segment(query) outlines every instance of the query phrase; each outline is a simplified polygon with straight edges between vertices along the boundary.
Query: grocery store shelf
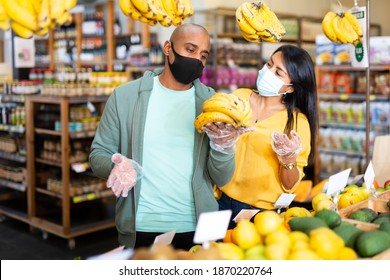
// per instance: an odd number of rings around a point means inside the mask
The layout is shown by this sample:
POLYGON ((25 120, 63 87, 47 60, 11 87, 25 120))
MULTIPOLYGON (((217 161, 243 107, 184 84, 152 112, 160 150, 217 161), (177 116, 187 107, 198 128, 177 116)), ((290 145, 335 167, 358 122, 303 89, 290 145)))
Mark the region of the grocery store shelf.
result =
POLYGON ((363 151, 357 151, 345 150, 329 148, 320 147, 319 150, 319 152, 324 153, 341 154, 340 155, 354 156, 363 157, 365 156, 365 152, 363 151))
POLYGON ((20 191, 25 192, 27 188, 27 186, 25 184, 14 182, 8 180, 2 179, 0 179, 0 186, 8 187, 9 188, 20 191))
POLYGON ((13 153, 9 153, 2 151, 0 151, 0 158, 9 160, 21 163, 25 163, 27 159, 26 160, 26 156, 24 156, 17 154, 13 153))
POLYGON ((16 133, 21 134, 25 133, 25 127, 23 126, 8 125, 4 124, 0 124, 0 131, 4 131, 10 133, 16 133))
MULTIPOLYGON (((366 99, 366 95, 364 94, 353 93, 349 94, 331 93, 321 93, 320 91, 319 96, 321 100, 331 100, 350 101, 365 101, 366 99)), ((370 95, 370 101, 388 101, 389 97, 388 96, 380 95, 370 95)))

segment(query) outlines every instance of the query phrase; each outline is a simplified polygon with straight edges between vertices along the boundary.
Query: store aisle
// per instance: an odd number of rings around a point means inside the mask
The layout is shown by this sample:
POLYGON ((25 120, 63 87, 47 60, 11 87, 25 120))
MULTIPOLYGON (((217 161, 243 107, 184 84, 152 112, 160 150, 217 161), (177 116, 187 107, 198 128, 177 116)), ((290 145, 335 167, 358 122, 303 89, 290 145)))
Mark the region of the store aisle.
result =
POLYGON ((116 229, 113 228, 81 236, 75 238, 76 247, 72 250, 69 249, 67 240, 51 234, 50 233, 45 241, 40 230, 35 233, 31 233, 28 225, 10 218, 6 218, 0 225, 0 260, 62 260, 85 259, 89 257, 104 253, 118 247, 116 229))

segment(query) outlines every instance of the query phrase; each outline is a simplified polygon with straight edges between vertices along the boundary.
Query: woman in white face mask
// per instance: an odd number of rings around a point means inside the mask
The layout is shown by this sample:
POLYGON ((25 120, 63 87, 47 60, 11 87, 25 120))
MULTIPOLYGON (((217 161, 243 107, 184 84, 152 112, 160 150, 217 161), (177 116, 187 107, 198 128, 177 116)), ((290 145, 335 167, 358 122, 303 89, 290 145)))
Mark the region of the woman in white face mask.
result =
MULTIPOLYGON (((289 45, 285 45, 278 48, 273 54, 270 59, 259 72, 257 82, 257 90, 241 88, 232 93, 244 99, 249 99, 253 113, 254 131, 241 136, 237 142, 236 161, 236 168, 234 176, 227 185, 214 190, 219 203, 220 210, 229 209, 233 210, 232 219, 243 209, 275 209, 274 204, 282 193, 293 193, 304 175, 303 169, 312 158, 315 138, 318 128, 316 85, 314 67, 310 56, 304 49, 289 45)), ((232 222, 230 227, 235 226, 232 222)))

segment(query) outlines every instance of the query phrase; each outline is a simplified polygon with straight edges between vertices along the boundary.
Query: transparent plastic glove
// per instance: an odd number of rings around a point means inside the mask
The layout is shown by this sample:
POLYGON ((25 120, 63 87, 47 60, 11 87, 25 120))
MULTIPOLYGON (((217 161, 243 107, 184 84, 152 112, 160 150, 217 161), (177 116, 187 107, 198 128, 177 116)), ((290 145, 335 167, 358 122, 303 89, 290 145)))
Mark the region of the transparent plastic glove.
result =
POLYGON ((297 157, 302 149, 302 143, 299 136, 295 131, 291 131, 290 135, 290 139, 286 134, 277 132, 272 133, 272 148, 276 153, 280 162, 284 164, 289 163, 295 162, 297 157))
POLYGON ((202 129, 208 136, 210 140, 210 144, 211 148, 222 153, 226 154, 230 154, 235 153, 236 147, 236 143, 240 135, 253 131, 255 127, 235 127, 230 124, 220 123, 210 123, 205 126, 202 129))
POLYGON ((127 197, 129 191, 134 187, 136 183, 142 176, 142 167, 137 163, 118 153, 116 153, 112 156, 111 161, 115 164, 108 178, 107 183, 107 187, 111 188, 116 197, 122 196, 123 197, 127 197))

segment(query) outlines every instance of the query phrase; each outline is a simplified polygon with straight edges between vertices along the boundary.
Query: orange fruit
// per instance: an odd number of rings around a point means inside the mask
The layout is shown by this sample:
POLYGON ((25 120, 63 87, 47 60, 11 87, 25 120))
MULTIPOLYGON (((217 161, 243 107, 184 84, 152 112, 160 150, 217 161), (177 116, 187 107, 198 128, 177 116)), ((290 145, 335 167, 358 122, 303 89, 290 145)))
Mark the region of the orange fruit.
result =
POLYGON ((271 210, 267 210, 259 213, 254 217, 254 225, 255 225, 258 232, 263 236, 264 236, 275 230, 284 223, 283 219, 276 212, 271 210))
POLYGON ((228 229, 226 232, 224 239, 223 237, 223 242, 232 242, 232 235, 233 229, 228 229))

